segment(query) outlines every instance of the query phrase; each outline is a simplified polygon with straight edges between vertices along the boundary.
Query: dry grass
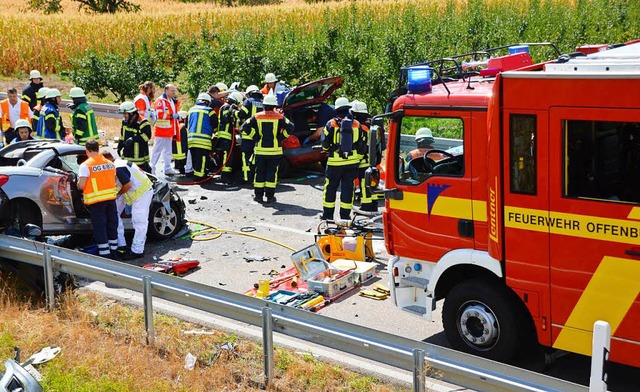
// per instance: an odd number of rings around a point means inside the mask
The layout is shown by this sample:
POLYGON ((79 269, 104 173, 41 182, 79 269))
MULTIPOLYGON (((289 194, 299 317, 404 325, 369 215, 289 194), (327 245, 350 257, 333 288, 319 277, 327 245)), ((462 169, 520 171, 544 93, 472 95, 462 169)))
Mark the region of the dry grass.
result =
MULTIPOLYGON (((204 328, 162 315, 155 314, 156 347, 145 346, 144 315, 139 309, 127 307, 93 293, 78 294, 70 291, 62 297, 57 311, 50 313, 43 312, 41 301, 29 302, 15 293, 13 281, 0 280, 0 359, 12 356, 14 346, 19 346, 24 354, 23 358, 47 345, 58 345, 63 351, 58 357, 39 368, 44 377, 42 384, 49 391, 259 391, 262 380, 262 349, 258 344, 219 332, 199 335, 185 334, 183 331, 204 328), (194 371, 184 370, 184 358, 189 351, 198 357, 194 371), (236 345, 234 353, 217 349, 226 341, 236 345)), ((300 356, 282 349, 277 349, 276 356, 277 377, 272 391, 391 391, 399 388, 384 385, 374 379, 348 372, 336 366, 317 361, 311 356, 300 356)))

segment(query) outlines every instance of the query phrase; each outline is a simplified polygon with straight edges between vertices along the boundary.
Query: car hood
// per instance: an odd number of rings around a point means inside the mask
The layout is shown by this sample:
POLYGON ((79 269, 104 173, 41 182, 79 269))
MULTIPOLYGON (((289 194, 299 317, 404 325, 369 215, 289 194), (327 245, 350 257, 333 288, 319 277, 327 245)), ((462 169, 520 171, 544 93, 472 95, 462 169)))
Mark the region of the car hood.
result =
POLYGON ((10 176, 14 175, 31 176, 40 176, 42 173, 42 169, 34 167, 22 166, 9 166, 0 168, 0 175, 6 175, 10 176))
POLYGON ((343 84, 343 79, 340 75, 335 77, 332 77, 321 79, 298 86, 297 86, 290 91, 285 98, 283 105, 283 109, 291 109, 309 105, 326 101, 333 93, 337 89, 343 84))

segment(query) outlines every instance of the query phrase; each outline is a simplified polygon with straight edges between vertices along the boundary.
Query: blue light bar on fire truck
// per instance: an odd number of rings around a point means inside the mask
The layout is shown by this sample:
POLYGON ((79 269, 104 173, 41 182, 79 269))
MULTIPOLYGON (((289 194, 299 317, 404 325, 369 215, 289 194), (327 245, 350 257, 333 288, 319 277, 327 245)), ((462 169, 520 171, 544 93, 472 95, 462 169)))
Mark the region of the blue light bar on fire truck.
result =
POLYGON ((424 65, 409 68, 407 72, 407 89, 410 94, 416 94, 423 93, 431 91, 431 68, 424 65))

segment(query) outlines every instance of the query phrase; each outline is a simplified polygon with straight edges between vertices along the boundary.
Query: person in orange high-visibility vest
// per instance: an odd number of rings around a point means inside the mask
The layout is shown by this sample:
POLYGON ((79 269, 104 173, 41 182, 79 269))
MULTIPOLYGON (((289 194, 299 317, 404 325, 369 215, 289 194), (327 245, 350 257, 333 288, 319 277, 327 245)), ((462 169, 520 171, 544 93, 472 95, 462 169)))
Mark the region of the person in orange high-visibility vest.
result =
POLYGON ((157 119, 157 116, 153 106, 153 100, 155 96, 156 88, 155 83, 151 81, 147 81, 139 86, 140 93, 133 100, 133 102, 138 111, 139 116, 140 120, 144 119, 148 119, 151 125, 154 126, 157 119))
POLYGON ((7 90, 7 98, 1 101, 0 102, 0 117, 2 136, 1 142, 5 145, 7 145, 16 138, 15 129, 15 122, 20 119, 30 120, 32 116, 32 112, 27 102, 23 101, 18 98, 17 90, 14 87, 7 90))
POLYGON ((155 109, 158 118, 155 125, 155 138, 151 154, 151 169, 153 174, 155 174, 155 170, 160 157, 163 157, 164 175, 173 175, 177 173, 171 168, 172 152, 172 143, 173 139, 178 134, 180 127, 179 122, 181 118, 178 113, 180 109, 180 102, 176 97, 177 89, 175 85, 171 84, 167 84, 164 89, 164 93, 155 101, 155 109))
POLYGON ((118 238, 118 221, 116 201, 118 190, 116 184, 116 165, 104 157, 99 152, 99 142, 94 139, 88 139, 85 148, 88 158, 79 168, 77 186, 83 191, 84 203, 89 211, 93 229, 94 238, 98 247, 98 254, 104 257, 115 259, 117 254, 118 238))

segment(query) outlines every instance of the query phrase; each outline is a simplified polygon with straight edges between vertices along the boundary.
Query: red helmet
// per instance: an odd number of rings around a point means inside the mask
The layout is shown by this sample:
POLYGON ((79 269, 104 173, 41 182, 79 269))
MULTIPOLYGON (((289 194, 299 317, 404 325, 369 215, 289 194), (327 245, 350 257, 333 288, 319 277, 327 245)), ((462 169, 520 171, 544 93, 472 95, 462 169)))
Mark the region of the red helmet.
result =
POLYGON ((296 136, 292 135, 289 136, 289 137, 282 142, 282 146, 284 149, 288 149, 301 147, 301 145, 300 141, 296 136))

